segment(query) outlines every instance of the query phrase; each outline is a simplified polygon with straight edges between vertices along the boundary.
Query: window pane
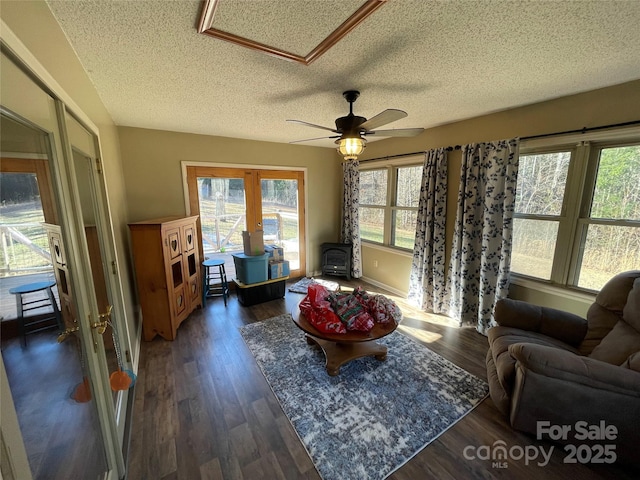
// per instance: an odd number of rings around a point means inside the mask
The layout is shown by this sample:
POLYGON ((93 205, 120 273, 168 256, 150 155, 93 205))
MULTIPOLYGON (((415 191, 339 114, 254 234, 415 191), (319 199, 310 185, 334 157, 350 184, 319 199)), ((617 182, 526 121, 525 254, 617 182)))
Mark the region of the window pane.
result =
POLYGON ((393 222, 392 239, 391 244, 398 247, 403 248, 413 249, 415 240, 415 236, 417 217, 417 211, 413 210, 394 210, 393 215, 393 222))
POLYGON ((640 220, 640 145, 626 147, 606 148, 601 151, 591 213, 592 218, 640 220))
POLYGON ((369 170, 360 172, 360 194, 359 203, 362 205, 386 205, 387 187, 387 170, 369 170))
POLYGON ((563 201, 568 170, 571 156, 571 152, 557 152, 548 154, 526 155, 521 155, 519 161, 515 211, 519 213, 546 215, 560 215, 563 201))
POLYGON ((413 166, 409 167, 398 167, 397 176, 396 206, 418 207, 419 198, 422 176, 422 166, 413 166))
POLYGON ((379 243, 383 243, 384 221, 384 209, 380 208, 359 207, 359 212, 360 234, 362 240, 367 240, 379 243))
POLYGON ((513 244, 511 266, 512 272, 548 280, 551 278, 551 273, 559 223, 555 221, 537 220, 514 218, 513 244))
POLYGON ((298 190, 298 181, 291 179, 261 179, 263 239, 265 244, 274 244, 284 248, 284 258, 289 261, 291 270, 300 269, 298 190))
MULTIPOLYGON (((204 255, 208 256, 217 253, 241 252, 243 248, 242 230, 246 230, 246 216, 244 179, 200 177, 197 179, 201 226, 204 255)), ((233 261, 231 264, 231 271, 227 270, 227 275, 231 276, 234 272, 233 261)), ((228 270, 230 266, 227 261, 228 270)))
POLYGON ((604 225, 588 225, 578 282, 579 287, 598 290, 614 275, 627 270, 637 269, 640 264, 640 227, 628 227, 604 225))
MULTIPOLYGON (((42 225, 45 219, 36 174, 28 173, 0 173, 0 227, 2 246, 0 253, 0 261, 3 268, 3 275, 19 275, 33 273, 40 271, 52 271, 47 235, 42 225)), ((15 303, 10 299, 11 304, 15 303)))

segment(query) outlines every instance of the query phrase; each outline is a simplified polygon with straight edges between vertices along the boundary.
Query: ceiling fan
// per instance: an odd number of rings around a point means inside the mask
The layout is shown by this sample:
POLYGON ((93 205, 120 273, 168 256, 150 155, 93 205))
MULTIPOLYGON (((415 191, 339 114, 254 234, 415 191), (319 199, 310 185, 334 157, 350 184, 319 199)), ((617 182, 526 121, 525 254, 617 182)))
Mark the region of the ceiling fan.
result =
POLYGON ((335 120, 336 128, 326 127, 298 120, 286 120, 290 122, 330 131, 338 135, 294 141, 289 143, 297 143, 328 138, 337 138, 338 150, 346 160, 355 159, 362 153, 366 144, 365 136, 392 137, 406 137, 415 136, 423 132, 424 128, 413 128, 382 130, 373 130, 379 127, 406 117, 408 113, 397 109, 387 109, 369 119, 353 114, 353 104, 361 93, 355 90, 343 91, 343 96, 349 104, 350 111, 348 115, 335 120))

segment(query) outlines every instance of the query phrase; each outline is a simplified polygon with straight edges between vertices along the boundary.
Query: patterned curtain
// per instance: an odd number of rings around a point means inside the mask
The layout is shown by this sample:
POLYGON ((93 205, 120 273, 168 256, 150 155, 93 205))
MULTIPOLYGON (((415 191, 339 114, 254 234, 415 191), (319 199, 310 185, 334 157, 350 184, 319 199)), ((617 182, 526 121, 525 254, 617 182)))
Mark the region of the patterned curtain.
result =
POLYGON ((343 161, 344 186, 343 201, 343 217, 341 233, 341 243, 352 243, 351 276, 354 278, 360 278, 362 274, 361 271, 361 245, 359 229, 359 163, 357 160, 343 161))
POLYGON ((513 217, 518 166, 519 138, 495 142, 463 146, 460 185, 454 237, 448 274, 447 291, 450 316, 459 320, 461 325, 475 325, 477 330, 483 334, 495 323, 492 318, 496 301, 507 296, 512 240, 513 217))
POLYGON ((446 215, 447 181, 447 154, 444 148, 428 151, 425 157, 417 216, 417 222, 410 278, 408 300, 423 310, 430 310, 435 313, 447 313, 443 307, 446 283, 445 262, 446 232, 445 233, 446 215))

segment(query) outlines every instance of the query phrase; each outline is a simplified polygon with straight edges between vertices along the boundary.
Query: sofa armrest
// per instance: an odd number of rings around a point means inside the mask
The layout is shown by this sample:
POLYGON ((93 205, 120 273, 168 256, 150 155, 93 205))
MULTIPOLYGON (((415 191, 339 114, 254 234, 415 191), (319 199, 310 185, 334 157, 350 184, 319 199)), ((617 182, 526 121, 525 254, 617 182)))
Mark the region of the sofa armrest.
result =
POLYGON ((568 351, 552 347, 533 344, 520 343, 509 346, 509 354, 520 364, 520 368, 548 377, 622 394, 634 396, 640 400, 640 372, 614 365, 595 359, 574 354, 568 351))
POLYGON ((539 438, 577 445, 601 441, 578 438, 578 428, 605 424, 615 429, 615 436, 607 439, 607 444, 614 447, 618 462, 637 466, 638 448, 640 441, 640 432, 634 419, 640 418, 640 372, 547 346, 520 343, 509 346, 509 352, 516 360, 516 372, 509 415, 511 424, 514 429, 530 433, 539 438), (569 428, 566 438, 552 438, 542 429, 545 425, 563 425, 569 428))
POLYGON ((577 315, 548 307, 543 307, 512 299, 501 299, 496 303, 494 318, 500 326, 511 327, 534 332, 549 336, 576 347, 581 343, 587 332, 588 325, 587 320, 577 315))

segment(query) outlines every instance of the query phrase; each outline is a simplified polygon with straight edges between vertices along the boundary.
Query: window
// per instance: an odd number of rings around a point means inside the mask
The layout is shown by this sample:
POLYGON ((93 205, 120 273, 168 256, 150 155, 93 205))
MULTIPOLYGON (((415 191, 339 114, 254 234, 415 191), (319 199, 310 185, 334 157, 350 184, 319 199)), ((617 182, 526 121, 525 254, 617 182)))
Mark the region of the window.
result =
POLYGON ((422 165, 416 165, 388 166, 360 171, 360 200, 359 215, 361 239, 367 241, 389 246, 405 249, 412 249, 414 244, 420 188, 422 176, 422 165))
POLYGON ((564 285, 598 291, 614 274, 640 267, 640 140, 637 134, 633 140, 607 141, 600 133, 598 141, 580 143, 572 147, 555 146, 550 148, 521 148, 515 211, 512 260, 511 269, 513 273, 564 285))
POLYGON ((384 243, 384 220, 387 201, 387 179, 388 171, 385 169, 381 170, 360 171, 360 193, 359 222, 361 239, 379 243, 384 243))

